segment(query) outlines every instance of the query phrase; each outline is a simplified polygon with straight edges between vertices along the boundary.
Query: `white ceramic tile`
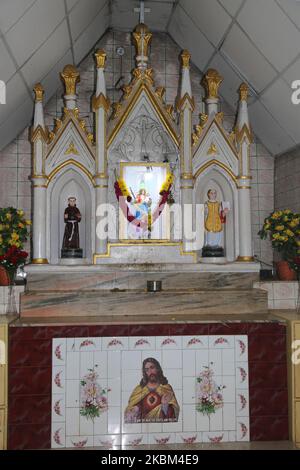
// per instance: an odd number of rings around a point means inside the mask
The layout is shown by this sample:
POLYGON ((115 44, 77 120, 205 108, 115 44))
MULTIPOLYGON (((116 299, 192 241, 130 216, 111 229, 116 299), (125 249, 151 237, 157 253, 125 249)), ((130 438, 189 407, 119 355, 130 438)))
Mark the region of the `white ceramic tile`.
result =
POLYGON ((236 407, 234 403, 225 403, 222 410, 223 414, 223 429, 226 430, 235 430, 236 424, 236 407))
POLYGON ((150 434, 149 437, 149 445, 168 445, 174 443, 176 443, 176 434, 172 433, 156 433, 154 434, 150 434))
POLYGON ((248 441, 250 440, 250 436, 249 419, 248 417, 237 417, 236 420, 237 437, 237 441, 248 441))
POLYGON ((210 426, 210 431, 218 431, 223 429, 223 417, 222 408, 220 408, 215 410, 215 413, 211 413, 209 416, 210 426))
POLYGON ((208 416, 201 413, 197 411, 196 414, 196 419, 197 431, 209 431, 210 427, 210 421, 208 416))
POLYGON ((157 434, 158 433, 162 433, 162 423, 142 423, 142 433, 153 434, 153 433, 157 434))
POLYGON ((195 408, 196 398, 196 378, 194 377, 183 377, 183 403, 186 404, 194 404, 194 408, 195 408))
POLYGON ((139 445, 143 445, 148 444, 148 437, 147 435, 137 434, 127 434, 129 435, 123 434, 122 437, 122 448, 123 446, 127 446, 138 447, 139 445))
POLYGON ((106 338, 102 338, 102 350, 106 350, 110 351, 117 350, 128 350, 128 338, 126 337, 104 337, 106 338))
POLYGON ((125 434, 141 434, 142 432, 142 424, 140 423, 124 423, 124 420, 122 423, 122 433, 125 434))
POLYGON ((89 371, 90 370, 94 368, 94 353, 92 352, 85 352, 81 351, 80 354, 80 378, 83 378, 89 371))
POLYGON ((229 431, 228 434, 228 441, 231 442, 236 442, 237 438, 236 440, 236 431, 229 431))
POLYGON ((208 367, 209 363, 209 349, 203 349, 205 350, 200 350, 196 351, 196 375, 197 375, 204 370, 205 367, 208 367))
POLYGON ((79 409, 78 407, 76 408, 66 408, 66 436, 79 436, 80 434, 80 418, 79 409))
POLYGON ((208 348, 208 336, 194 335, 196 336, 184 336, 183 339, 183 349, 199 349, 208 348))
POLYGON ((110 406, 108 410, 108 434, 119 434, 121 431, 121 408, 119 407, 114 407, 110 406))
POLYGON ((121 352, 119 351, 107 351, 107 368, 108 372, 107 374, 108 378, 120 378, 121 376, 121 352))
POLYGON ((59 366, 63 364, 65 365, 66 359, 66 339, 62 339, 54 338, 52 341, 52 364, 55 365, 59 366))
POLYGON ((52 393, 55 394, 61 394, 65 389, 65 366, 53 366, 52 373, 52 393))
POLYGON ((116 449, 121 446, 121 435, 111 435, 108 434, 104 435, 95 435, 94 438, 94 447, 103 447, 111 449, 116 449))
POLYGON ((235 338, 235 360, 238 361, 247 361, 248 357, 248 336, 246 335, 236 335, 235 338))
POLYGON ((141 371, 137 370, 128 370, 122 374, 122 391, 133 391, 134 388, 139 384, 142 377, 142 375, 141 371))
POLYGON ((165 349, 163 350, 170 349, 182 349, 182 337, 178 336, 167 336, 165 337, 156 337, 156 349, 165 349))
POLYGON ((66 376, 68 380, 71 379, 75 379, 79 380, 80 376, 80 353, 71 351, 67 352, 67 356, 66 365, 67 365, 66 370, 66 376))
POLYGON ((66 383, 66 407, 79 407, 80 405, 80 384, 79 380, 67 380, 66 383))
POLYGON ((195 406, 196 405, 193 404, 189 405, 183 405, 182 409, 183 423, 183 431, 186 432, 191 432, 196 431, 196 419, 195 406))
POLYGON ((225 403, 235 403, 236 395, 235 386, 236 388, 236 380, 235 376, 223 376, 221 379, 221 383, 217 385, 220 385, 226 387, 222 389, 221 392, 223 396, 223 399, 225 403))
POLYGON ((65 420, 65 395, 63 394, 52 394, 52 421, 55 422, 64 422, 65 420))
POLYGON ((208 443, 216 444, 222 442, 228 442, 228 432, 224 431, 215 431, 213 432, 203 433, 203 442, 208 443))
POLYGON ((209 366, 213 371, 215 375, 221 375, 222 373, 222 350, 220 349, 209 349, 209 366))
POLYGON ((66 338, 66 347, 67 351, 75 351, 75 338, 66 338))
POLYGON ((173 369, 166 369, 162 372, 164 372, 164 376, 167 378, 168 382, 174 390, 182 390, 182 370, 178 369, 179 370, 173 369))
POLYGON ((142 337, 139 336, 135 337, 129 337, 129 349, 132 350, 150 350, 155 348, 155 337, 148 337, 144 336, 142 337))
POLYGON ((98 372, 100 379, 104 378, 106 379, 108 374, 107 365, 107 351, 101 351, 99 350, 94 352, 94 363, 95 367, 97 364, 97 374, 98 372))
POLYGON ((80 449, 88 447, 93 447, 93 436, 70 436, 66 438, 66 447, 69 448, 76 448, 80 449))
POLYGON ((163 429, 163 433, 169 433, 178 432, 182 432, 183 428, 182 417, 182 412, 179 416, 178 421, 176 422, 163 423, 162 427, 163 429))
POLYGON ((220 349, 227 348, 234 348, 234 338, 231 334, 231 336, 225 335, 210 335, 209 338, 209 347, 212 348, 220 349))
POLYGON ((236 390, 236 416, 249 416, 249 391, 244 389, 240 389, 242 390, 236 390))
POLYGON ((109 406, 120 406, 121 400, 121 378, 119 377, 117 378, 107 379, 107 386, 109 390, 108 393, 108 400, 109 406))
POLYGON ((130 370, 136 370, 141 371, 142 369, 142 352, 140 351, 123 351, 122 354, 122 363, 121 368, 123 371, 130 370))
POLYGON ((183 376, 190 376, 194 377, 196 373, 196 353, 197 352, 188 350, 190 351, 183 350, 182 352, 183 362, 183 376))
POLYGON ((96 435, 107 434, 108 432, 108 414, 106 410, 105 412, 101 413, 99 417, 95 417, 93 423, 93 434, 96 435))
POLYGON ((236 370, 236 387, 242 389, 248 389, 248 363, 240 362, 242 363, 237 363, 236 370))
POLYGON ((53 424, 52 422, 51 437, 51 447, 54 448, 63 448, 66 446, 65 425, 64 423, 57 423, 53 424))
POLYGON ((101 350, 101 340, 100 338, 88 337, 81 337, 79 338, 75 338, 75 351, 86 352, 92 351, 101 350))
POLYGON ((189 444, 187 445, 193 444, 198 442, 202 442, 202 433, 200 432, 182 432, 176 434, 176 443, 179 444, 189 444))
POLYGON ((174 350, 172 351, 168 350, 163 350, 162 353, 162 368, 165 369, 182 369, 182 350, 174 350))

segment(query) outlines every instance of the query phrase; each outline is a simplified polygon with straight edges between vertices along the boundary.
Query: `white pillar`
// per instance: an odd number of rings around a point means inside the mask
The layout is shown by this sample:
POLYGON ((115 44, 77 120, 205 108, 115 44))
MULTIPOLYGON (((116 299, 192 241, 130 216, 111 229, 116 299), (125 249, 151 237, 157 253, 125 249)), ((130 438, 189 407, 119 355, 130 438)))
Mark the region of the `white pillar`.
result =
MULTIPOLYGON (((96 94, 93 98, 92 104, 96 119, 96 152, 95 173, 94 178, 96 185, 96 221, 97 219, 97 209, 102 204, 107 204, 108 183, 107 162, 107 118, 110 105, 109 101, 106 96, 106 89, 104 71, 106 57, 106 53, 102 50, 99 50, 95 53, 97 69, 97 83, 96 94)), ((102 255, 107 253, 107 239, 99 238, 96 229, 95 238, 95 255, 100 254, 102 255)), ((99 221, 96 222, 96 228, 99 221)))
POLYGON ((44 170, 45 149, 47 138, 44 122, 43 109, 43 105, 42 103, 44 91, 41 83, 34 86, 35 100, 35 104, 34 121, 31 136, 31 140, 33 148, 32 186, 33 188, 33 219, 32 236, 33 244, 32 263, 37 264, 48 264, 46 249, 46 191, 47 178, 46 178, 44 170))
POLYGON ((251 187, 250 164, 250 158, 249 154, 252 137, 249 121, 247 102, 248 91, 248 87, 246 83, 242 83, 239 89, 239 103, 236 128, 236 141, 239 153, 239 165, 238 188, 239 220, 239 254, 238 261, 253 261, 252 237, 251 218, 251 204, 250 193, 251 187))
POLYGON ((245 177, 245 178, 239 180, 238 194, 239 214, 239 254, 238 261, 253 261, 252 242, 251 215, 250 190, 250 179, 245 177))
MULTIPOLYGON (((190 251, 190 245, 191 241, 185 228, 185 222, 188 218, 193 217, 192 205, 193 203, 193 188, 192 159, 192 113, 194 109, 194 100, 192 96, 190 77, 190 60, 191 56, 187 50, 184 50, 181 55, 182 62, 181 83, 180 96, 178 100, 177 105, 180 115, 181 142, 180 147, 180 164, 181 183, 180 187, 181 191, 182 217, 182 231, 183 251, 190 251)), ((190 226, 193 227, 192 219, 190 226)))
POLYGON ((32 264, 48 264, 46 252, 46 182, 47 182, 46 178, 38 177, 32 177, 33 187, 33 238, 32 236, 33 244, 33 255, 32 264))

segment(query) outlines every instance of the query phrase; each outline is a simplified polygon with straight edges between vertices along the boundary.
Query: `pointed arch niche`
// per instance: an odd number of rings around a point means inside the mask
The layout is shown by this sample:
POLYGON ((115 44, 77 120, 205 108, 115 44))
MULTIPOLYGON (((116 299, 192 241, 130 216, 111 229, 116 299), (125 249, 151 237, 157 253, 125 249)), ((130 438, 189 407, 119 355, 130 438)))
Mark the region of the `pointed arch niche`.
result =
POLYGON ((194 204, 203 204, 208 200, 207 193, 209 189, 215 189, 217 192, 217 197, 221 202, 221 200, 229 202, 231 210, 227 216, 224 233, 224 240, 225 256, 227 261, 231 262, 236 260, 239 251, 238 222, 238 197, 236 184, 231 175, 221 166, 213 162, 211 165, 199 169, 195 175, 194 196, 194 204))
POLYGON ((68 198, 73 195, 77 200, 77 206, 81 212, 82 218, 79 224, 79 230, 80 246, 83 250, 83 260, 76 260, 76 265, 78 262, 87 263, 91 263, 95 243, 94 236, 95 231, 93 214, 95 213, 94 188, 92 183, 88 175, 75 165, 71 164, 62 168, 59 172, 57 172, 50 182, 47 189, 47 197, 48 231, 47 248, 48 258, 51 264, 58 264, 66 261, 61 261, 61 250, 65 226, 64 221, 64 211, 68 204, 68 198))

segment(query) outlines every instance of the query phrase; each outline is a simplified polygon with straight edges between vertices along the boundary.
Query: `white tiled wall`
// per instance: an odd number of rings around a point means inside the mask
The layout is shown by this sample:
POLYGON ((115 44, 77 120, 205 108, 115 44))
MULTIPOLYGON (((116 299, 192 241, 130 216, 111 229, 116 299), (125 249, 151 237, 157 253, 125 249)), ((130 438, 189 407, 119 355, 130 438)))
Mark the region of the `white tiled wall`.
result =
POLYGON ((24 286, 0 286, 0 315, 4 314, 19 313, 20 309, 20 295, 24 290, 24 286))
POLYGON ((268 292, 268 309, 296 309, 299 302, 298 298, 299 292, 299 286, 298 282, 277 281, 261 282, 254 283, 254 288, 259 288, 268 292))
POLYGON ((75 447, 115 447, 131 445, 206 442, 249 441, 248 343, 248 338, 244 335, 234 336, 221 336, 126 337, 94 338, 53 338, 52 371, 52 448, 75 447), (147 422, 124 423, 124 414, 130 395, 142 378, 142 361, 150 357, 157 359, 162 367, 163 373, 173 390, 181 411, 176 421, 147 422), (214 383, 222 389, 223 405, 208 416, 196 410, 198 401, 197 376, 208 368, 212 369, 214 383), (100 390, 104 390, 107 397, 107 406, 99 416, 92 419, 81 415, 82 405, 80 398, 81 394, 82 382, 90 371, 97 371, 96 383, 100 390))

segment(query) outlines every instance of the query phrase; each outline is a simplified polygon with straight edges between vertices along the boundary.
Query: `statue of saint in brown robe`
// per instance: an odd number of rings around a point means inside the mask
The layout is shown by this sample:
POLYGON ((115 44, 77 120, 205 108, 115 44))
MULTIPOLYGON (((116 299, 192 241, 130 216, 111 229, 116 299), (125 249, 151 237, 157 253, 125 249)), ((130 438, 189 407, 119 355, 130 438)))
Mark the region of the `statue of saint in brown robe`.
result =
POLYGON ((68 206, 65 210, 64 215, 64 221, 66 225, 65 228, 62 249, 80 249, 79 236, 79 228, 78 224, 81 220, 81 214, 79 210, 76 206, 76 198, 71 196, 68 200, 68 206))

